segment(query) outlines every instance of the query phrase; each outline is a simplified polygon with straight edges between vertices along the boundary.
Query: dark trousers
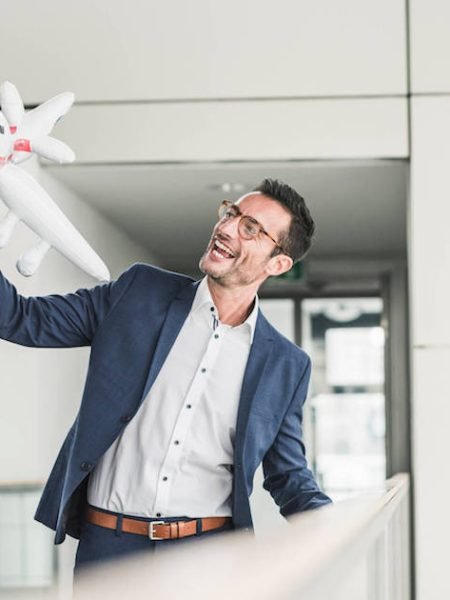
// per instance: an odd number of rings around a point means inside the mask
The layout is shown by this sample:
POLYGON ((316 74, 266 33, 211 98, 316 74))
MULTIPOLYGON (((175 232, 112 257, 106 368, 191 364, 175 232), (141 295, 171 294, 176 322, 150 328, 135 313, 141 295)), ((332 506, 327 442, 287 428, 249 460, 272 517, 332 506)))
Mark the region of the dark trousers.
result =
MULTIPOLYGON (((193 536, 170 540, 152 540, 143 535, 129 533, 121 531, 121 518, 128 516, 101 510, 109 514, 113 514, 118 517, 116 530, 105 528, 85 521, 82 526, 78 548, 75 561, 75 576, 81 573, 85 566, 91 566, 124 556, 139 552, 158 553, 181 544, 186 544, 201 540, 232 529, 232 524, 227 524, 223 527, 193 536)), ((174 521, 193 520, 187 517, 164 518, 165 522, 174 521)), ((139 518, 139 520, 147 522, 162 520, 158 519, 139 518)))

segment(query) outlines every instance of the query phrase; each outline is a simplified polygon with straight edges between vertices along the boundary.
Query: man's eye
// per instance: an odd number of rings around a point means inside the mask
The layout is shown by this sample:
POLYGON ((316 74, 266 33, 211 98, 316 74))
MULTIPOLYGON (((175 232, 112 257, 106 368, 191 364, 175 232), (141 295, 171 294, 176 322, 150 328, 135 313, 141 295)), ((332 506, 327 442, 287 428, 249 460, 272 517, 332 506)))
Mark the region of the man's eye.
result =
POLYGON ((246 232, 250 235, 255 236, 258 234, 259 230, 259 226, 251 221, 246 220, 244 225, 245 227, 246 232))
POLYGON ((231 209, 230 209, 225 212, 224 217, 226 219, 232 219, 236 217, 236 212, 231 209))

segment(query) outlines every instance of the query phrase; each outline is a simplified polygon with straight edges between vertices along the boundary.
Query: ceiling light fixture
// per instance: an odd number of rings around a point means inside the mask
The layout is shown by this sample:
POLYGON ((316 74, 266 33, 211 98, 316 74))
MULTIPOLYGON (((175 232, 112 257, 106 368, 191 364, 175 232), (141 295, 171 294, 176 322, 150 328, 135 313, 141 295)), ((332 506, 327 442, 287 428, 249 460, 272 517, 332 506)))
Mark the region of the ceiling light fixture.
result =
POLYGON ((239 193, 245 190, 245 189, 249 189, 250 185, 242 183, 236 182, 225 182, 223 183, 210 185, 210 189, 218 191, 225 194, 235 193, 239 193))

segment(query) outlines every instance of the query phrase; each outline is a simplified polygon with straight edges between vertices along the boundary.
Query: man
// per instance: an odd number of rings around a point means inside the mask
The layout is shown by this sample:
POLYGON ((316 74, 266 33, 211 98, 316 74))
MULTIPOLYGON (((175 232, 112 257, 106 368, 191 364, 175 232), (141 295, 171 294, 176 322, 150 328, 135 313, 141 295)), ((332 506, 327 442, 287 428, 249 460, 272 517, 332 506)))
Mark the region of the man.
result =
POLYGON ((307 465, 301 435, 302 410, 310 375, 310 360, 304 352, 280 335, 267 321, 258 308, 257 289, 268 277, 283 274, 308 251, 315 227, 303 198, 280 181, 266 179, 256 190, 240 198, 236 204, 224 202, 199 268, 207 275, 201 282, 144 264, 135 264, 114 282, 63 296, 22 298, 5 278, 0 276, 0 334, 4 339, 28 346, 57 347, 91 346, 89 366, 80 411, 64 442, 37 509, 36 519, 56 530, 55 543, 61 543, 67 533, 80 539, 77 557, 78 565, 134 551, 211 535, 233 528, 252 529, 249 499, 255 469, 263 462, 265 485, 285 516, 325 505, 332 500, 321 491, 307 465))

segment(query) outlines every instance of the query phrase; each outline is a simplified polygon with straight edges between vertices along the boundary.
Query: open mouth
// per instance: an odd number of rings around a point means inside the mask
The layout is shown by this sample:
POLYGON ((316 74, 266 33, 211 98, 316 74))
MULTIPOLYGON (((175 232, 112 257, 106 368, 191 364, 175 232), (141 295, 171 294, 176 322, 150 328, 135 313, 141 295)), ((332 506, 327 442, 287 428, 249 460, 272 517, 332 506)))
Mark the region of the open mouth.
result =
POLYGON ((232 249, 227 246, 222 242, 216 238, 215 238, 211 249, 211 253, 215 256, 219 258, 223 258, 228 259, 235 258, 235 254, 232 249))

